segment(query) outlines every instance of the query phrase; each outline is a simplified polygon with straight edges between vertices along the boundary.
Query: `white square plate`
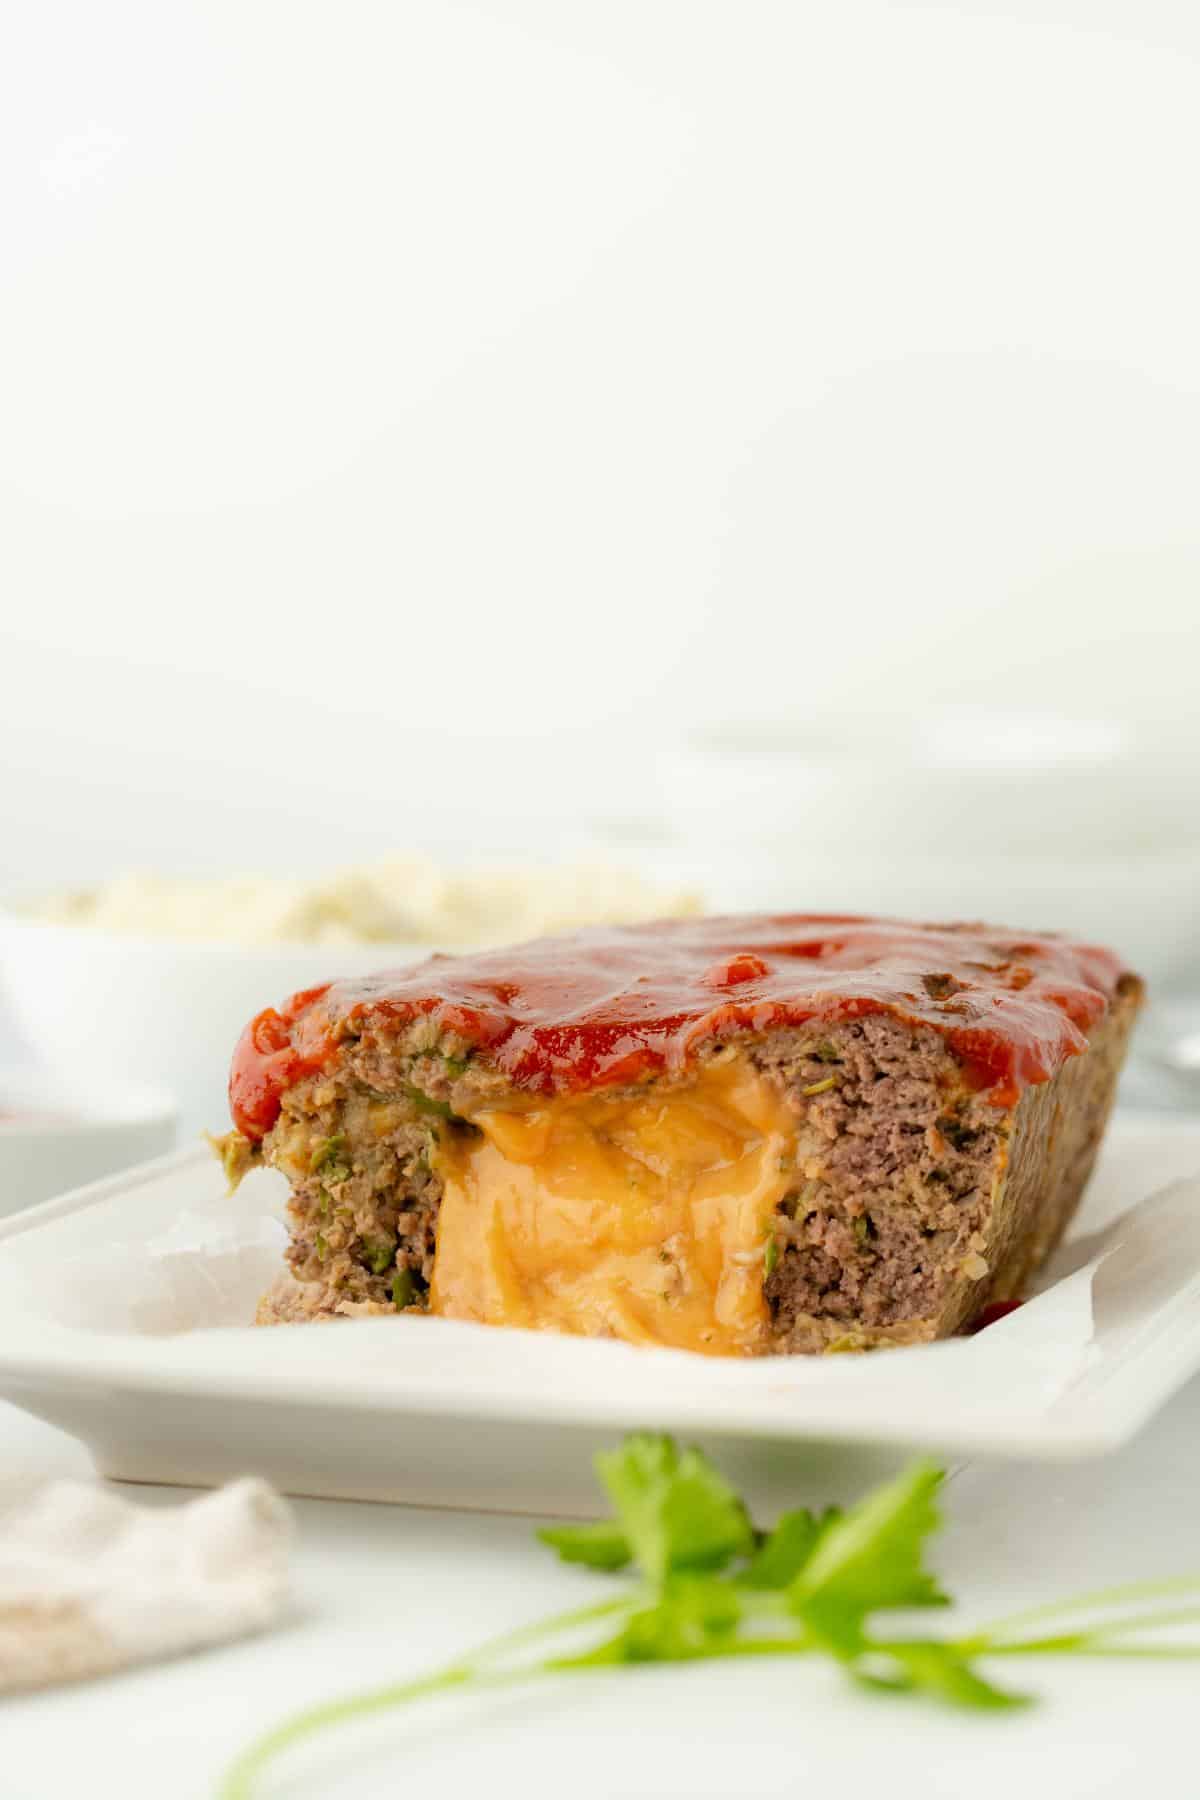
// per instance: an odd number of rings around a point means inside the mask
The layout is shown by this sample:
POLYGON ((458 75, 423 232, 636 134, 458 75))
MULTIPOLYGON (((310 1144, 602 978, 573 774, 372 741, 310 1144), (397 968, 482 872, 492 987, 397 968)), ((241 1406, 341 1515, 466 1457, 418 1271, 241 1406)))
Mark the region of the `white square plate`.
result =
POLYGON ((850 1494, 910 1453, 1073 1458, 1100 1454, 1125 1441, 1200 1364, 1200 1179, 1200 1124, 1117 1116, 1073 1235, 1047 1269, 1038 1297, 976 1337, 868 1356, 734 1361, 409 1316, 267 1330, 247 1328, 256 1297, 280 1268, 282 1179, 258 1171, 229 1199, 220 1169, 205 1149, 188 1150, 54 1200, 0 1224, 0 1394, 86 1440, 103 1473, 135 1480, 206 1484, 254 1470, 290 1492, 549 1513, 584 1513, 595 1505, 589 1453, 633 1427, 669 1429, 714 1449, 764 1517, 786 1496, 850 1494))

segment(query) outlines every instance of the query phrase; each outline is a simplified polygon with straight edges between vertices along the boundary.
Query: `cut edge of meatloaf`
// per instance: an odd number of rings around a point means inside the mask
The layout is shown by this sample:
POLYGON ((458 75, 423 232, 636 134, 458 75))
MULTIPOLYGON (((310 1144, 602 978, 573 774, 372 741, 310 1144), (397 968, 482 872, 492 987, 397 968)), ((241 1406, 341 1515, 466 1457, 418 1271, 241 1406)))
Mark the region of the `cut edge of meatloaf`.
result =
POLYGON ((1139 979, 1122 976, 1113 1004, 1091 1035, 1087 1052, 1068 1059, 1051 1080, 1025 1088, 1015 1106, 1004 1110, 958 1088, 957 1104, 931 1119, 940 1076, 954 1082, 955 1059, 925 1042, 910 1041, 904 1066, 896 1071, 865 1070, 871 1089, 859 1084, 857 1113, 844 1114, 830 1101, 825 1122, 834 1135, 830 1156, 835 1203, 779 1222, 780 1255, 765 1287, 774 1326, 774 1349, 784 1352, 867 1349, 882 1344, 930 1341, 964 1329, 991 1303, 1018 1298, 1067 1229, 1089 1178, 1115 1096, 1116 1084, 1143 991, 1139 979), (894 1174, 882 1189, 873 1180, 884 1159, 872 1138, 880 1131, 890 1133, 894 1174), (872 1190, 860 1213, 852 1191, 860 1179, 872 1190), (847 1240, 847 1229, 860 1239, 856 1256, 847 1240), (943 1209, 936 1206, 939 1188, 951 1195, 943 1209))
MULTIPOLYGON (((1103 1132, 1142 985, 1126 975, 1084 1053, 1068 1059, 1052 1079, 1026 1088, 1012 1108, 998 1107, 970 1085, 941 1032, 885 1014, 730 1038, 700 1050, 699 1061, 737 1046, 785 1099, 795 1118, 795 1177, 775 1216, 774 1240, 764 1259, 764 1291, 771 1325, 762 1349, 776 1353, 839 1351, 930 1340, 964 1328, 992 1301, 1014 1298, 1059 1240, 1083 1192, 1103 1132)), ((279 1120, 258 1147, 233 1132, 219 1142, 232 1179, 260 1160, 282 1171, 290 1182, 288 1272, 261 1300, 257 1322, 268 1324, 422 1308, 432 1276, 441 1182, 433 1166, 441 1133, 474 1131, 466 1116, 519 1097, 484 1054, 421 1018, 398 1034, 368 1019, 327 1068, 285 1092, 279 1120)), ((659 1078, 655 1086, 687 1084, 686 1076, 659 1078)))

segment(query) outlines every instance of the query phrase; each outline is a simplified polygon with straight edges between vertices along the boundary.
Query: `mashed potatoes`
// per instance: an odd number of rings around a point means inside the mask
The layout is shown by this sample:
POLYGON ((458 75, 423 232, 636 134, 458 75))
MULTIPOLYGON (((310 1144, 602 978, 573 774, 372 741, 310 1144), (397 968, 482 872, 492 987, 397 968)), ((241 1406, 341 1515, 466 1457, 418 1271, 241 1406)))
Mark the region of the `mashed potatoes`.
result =
POLYGON ((256 876, 204 881, 131 873, 94 888, 50 896, 27 910, 35 918, 138 935, 259 945, 287 943, 325 945, 409 943, 483 948, 596 923, 629 923, 662 916, 686 916, 702 910, 698 896, 689 891, 659 889, 631 871, 602 866, 449 869, 423 857, 396 857, 311 880, 256 876))

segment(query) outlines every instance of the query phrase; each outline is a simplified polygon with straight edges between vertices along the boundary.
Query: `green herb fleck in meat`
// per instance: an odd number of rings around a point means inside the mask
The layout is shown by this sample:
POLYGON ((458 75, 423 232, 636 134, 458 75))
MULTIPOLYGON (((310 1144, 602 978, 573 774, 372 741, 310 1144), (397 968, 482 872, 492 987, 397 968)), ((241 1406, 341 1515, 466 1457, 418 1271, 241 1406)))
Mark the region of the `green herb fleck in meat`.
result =
POLYGON ((772 1234, 767 1238, 764 1250, 764 1279, 769 1279, 776 1269, 779 1259, 779 1249, 776 1237, 772 1234))
POLYGON ((315 1173, 324 1169, 338 1158, 345 1147, 346 1139, 344 1134, 338 1133, 320 1140, 312 1150, 309 1162, 309 1173, 315 1173))
POLYGON ((233 1130, 222 1135, 205 1134, 208 1143, 220 1161, 228 1184, 228 1193, 234 1193, 245 1175, 262 1161, 261 1145, 248 1140, 238 1131, 233 1130))
POLYGON ((367 1263, 373 1273, 378 1275, 386 1272, 393 1262, 396 1248, 395 1243, 387 1240, 365 1240, 364 1251, 367 1263))
POLYGON ((819 1081, 804 1086, 799 1090, 804 1097, 813 1097, 831 1090, 837 1086, 838 1080, 836 1076, 831 1075, 819 1081))
POLYGON ((418 1112, 446 1119, 455 1118, 453 1110, 447 1102, 432 1097, 411 1083, 402 1083, 402 1091, 418 1112))
POLYGON ((392 1300, 396 1311, 403 1310, 412 1304, 417 1294, 417 1284, 412 1269, 405 1268, 397 1272, 392 1284, 392 1300))

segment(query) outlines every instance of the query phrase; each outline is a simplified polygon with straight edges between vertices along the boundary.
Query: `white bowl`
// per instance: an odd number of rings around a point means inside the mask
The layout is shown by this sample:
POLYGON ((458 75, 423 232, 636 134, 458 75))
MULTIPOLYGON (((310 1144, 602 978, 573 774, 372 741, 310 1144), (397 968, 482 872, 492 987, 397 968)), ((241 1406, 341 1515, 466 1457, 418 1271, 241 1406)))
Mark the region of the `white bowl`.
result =
POLYGON ((1178 991, 1200 983, 1200 739, 1069 719, 947 713, 923 722, 881 722, 869 730, 786 736, 715 730, 663 755, 658 769, 662 804, 675 836, 674 854, 657 876, 701 883, 713 909, 875 912, 918 918, 983 919, 1018 929, 1055 929, 1113 947, 1160 992, 1178 991))
POLYGON ((85 1085, 101 1072, 147 1082, 167 1090, 178 1107, 182 1135, 228 1129, 227 1078, 233 1048, 245 1024, 263 1007, 277 1005, 293 992, 331 979, 371 973, 430 955, 430 945, 377 945, 336 949, 316 946, 251 947, 150 938, 33 920, 0 910, 0 983, 21 1031, 39 1060, 79 1075, 85 1085))
POLYGON ((6 1215, 171 1150, 176 1136, 176 1111, 170 1096, 158 1089, 112 1080, 106 1072, 89 1077, 38 1070, 0 1071, 0 1215, 6 1215))

